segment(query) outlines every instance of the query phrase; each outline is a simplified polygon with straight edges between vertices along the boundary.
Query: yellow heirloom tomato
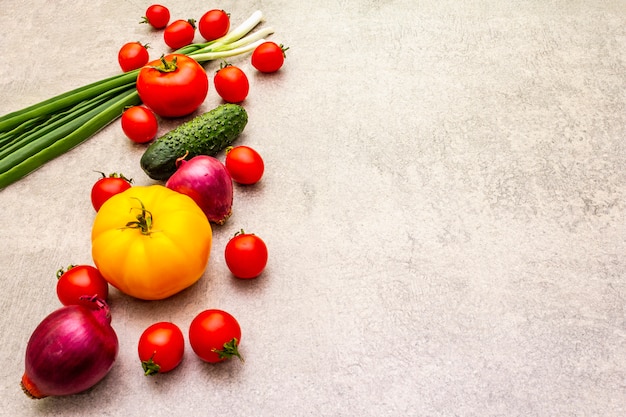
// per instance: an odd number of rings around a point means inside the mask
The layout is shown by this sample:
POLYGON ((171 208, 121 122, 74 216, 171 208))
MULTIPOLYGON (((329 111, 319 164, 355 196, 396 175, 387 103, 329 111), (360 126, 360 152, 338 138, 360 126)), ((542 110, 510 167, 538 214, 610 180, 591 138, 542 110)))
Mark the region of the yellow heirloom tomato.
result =
POLYGON ((181 291, 198 281, 204 273, 209 259, 212 239, 212 232, 210 224, 203 212, 191 198, 160 185, 135 186, 112 197, 104 203, 96 215, 92 230, 92 255, 95 264, 107 281, 122 292, 140 299, 151 300, 163 299, 181 291))

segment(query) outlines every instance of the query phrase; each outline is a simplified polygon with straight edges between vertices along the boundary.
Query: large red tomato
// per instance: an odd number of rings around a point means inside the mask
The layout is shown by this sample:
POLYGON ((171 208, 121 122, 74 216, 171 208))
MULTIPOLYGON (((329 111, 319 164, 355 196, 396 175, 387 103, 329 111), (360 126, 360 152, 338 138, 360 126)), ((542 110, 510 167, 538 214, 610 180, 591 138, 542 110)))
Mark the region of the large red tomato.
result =
POLYGON ((193 59, 181 54, 170 54, 149 63, 140 70, 136 85, 139 96, 143 103, 161 117, 178 117, 190 114, 196 110, 204 101, 207 95, 209 86, 208 78, 204 68, 193 59))

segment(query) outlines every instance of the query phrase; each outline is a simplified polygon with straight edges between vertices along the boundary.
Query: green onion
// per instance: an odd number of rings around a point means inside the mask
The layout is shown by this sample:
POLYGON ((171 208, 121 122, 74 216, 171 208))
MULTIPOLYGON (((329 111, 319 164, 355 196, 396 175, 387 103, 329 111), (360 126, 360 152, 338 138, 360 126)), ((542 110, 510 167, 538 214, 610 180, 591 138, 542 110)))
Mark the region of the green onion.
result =
POLYGON ((138 69, 127 73, 121 74, 81 87, 36 104, 15 112, 0 117, 0 131, 4 132, 17 126, 21 123, 40 116, 53 114, 68 107, 79 103, 87 99, 92 98, 111 89, 124 85, 135 84, 139 71, 138 69))
POLYGON ((114 96, 86 113, 81 117, 73 122, 68 123, 69 127, 69 133, 63 132, 63 136, 52 141, 46 134, 39 139, 46 140, 43 151, 36 145, 33 150, 27 147, 16 156, 11 156, 9 164, 4 162, 6 158, 2 160, 0 166, 2 170, 0 174, 0 190, 33 171, 45 163, 65 153, 96 133, 120 115, 127 106, 138 105, 140 101, 137 91, 133 89, 118 96, 114 96))
MULTIPOLYGON (((0 117, 0 190, 17 181, 48 162, 82 143, 119 117, 127 107, 142 103, 136 91, 136 82, 140 69, 101 80, 70 91, 33 105, 0 117)), ((265 28, 253 33, 249 34, 263 19, 261 11, 256 11, 243 23, 223 37, 214 41, 189 45, 174 52, 187 55, 202 64, 211 60, 222 59, 249 52, 265 41, 264 37, 273 33, 273 28, 265 28)))

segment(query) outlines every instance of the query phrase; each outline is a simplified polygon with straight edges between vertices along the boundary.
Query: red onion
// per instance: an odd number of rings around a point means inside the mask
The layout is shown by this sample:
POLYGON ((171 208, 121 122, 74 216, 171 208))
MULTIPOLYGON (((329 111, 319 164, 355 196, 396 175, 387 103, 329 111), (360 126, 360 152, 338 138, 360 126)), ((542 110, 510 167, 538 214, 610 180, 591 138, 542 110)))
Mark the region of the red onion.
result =
POLYGON ((102 299, 92 298, 101 307, 96 310, 80 305, 65 306, 51 313, 38 325, 31 336, 26 349, 25 370, 21 383, 23 391, 30 397, 36 399, 50 396, 59 396, 79 393, 92 387, 106 376, 112 367, 118 352, 118 338, 110 324, 111 320, 109 308, 102 299))
POLYGON ((212 156, 201 155, 194 157, 188 161, 182 159, 178 161, 178 167, 176 171, 166 182, 166 187, 191 197, 205 213, 209 221, 220 225, 225 223, 232 213, 233 193, 233 185, 230 175, 222 162, 212 156))

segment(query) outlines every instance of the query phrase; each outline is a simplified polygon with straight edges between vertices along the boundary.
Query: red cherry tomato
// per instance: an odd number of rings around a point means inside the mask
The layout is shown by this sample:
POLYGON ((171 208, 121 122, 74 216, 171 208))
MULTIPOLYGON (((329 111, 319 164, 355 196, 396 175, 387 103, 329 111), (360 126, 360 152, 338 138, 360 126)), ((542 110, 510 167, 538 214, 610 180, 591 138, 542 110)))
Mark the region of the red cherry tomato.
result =
POLYGON ((143 106, 133 106, 124 111, 121 117, 121 123, 122 129, 127 137, 134 142, 139 143, 145 143, 150 141, 156 136, 158 129, 158 121, 153 111, 143 106))
POLYGON ((189 342, 194 352, 203 360, 207 362, 214 363, 220 362, 235 356, 244 361, 238 350, 238 346, 241 339, 241 329, 239 324, 235 318, 230 314, 224 311, 215 309, 210 309, 202 312, 197 315, 190 324, 189 333, 189 342))
POLYGON ((118 53, 118 62, 122 70, 125 72, 131 71, 143 67, 149 60, 149 54, 147 50, 148 46, 147 45, 143 45, 139 42, 129 42, 122 46, 118 53))
POLYGON ((228 64, 217 71, 214 77, 214 84, 217 92, 223 100, 229 103, 240 103, 247 97, 249 90, 249 82, 247 76, 240 68, 228 64))
POLYGON ((251 58, 251 63, 258 71, 266 73, 271 73, 279 70, 283 66, 286 55, 285 52, 288 48, 270 41, 260 44, 253 52, 251 58))
POLYGON ((195 36, 195 30, 196 28, 194 19, 184 20, 180 19, 173 22, 165 28, 164 35, 164 41, 171 49, 179 49, 192 43, 195 36))
POLYGON ((230 19, 228 14, 223 10, 214 9, 205 13, 198 22, 198 29, 201 35, 205 40, 210 41, 217 39, 226 35, 230 28, 230 19))
POLYGON ((181 54, 171 54, 151 62, 140 70, 136 84, 137 90, 143 103, 158 115, 164 117, 178 117, 187 115, 195 111, 204 101, 207 95, 209 86, 208 78, 204 68, 193 59, 181 54))
POLYGON ((158 322, 146 328, 140 337, 138 344, 138 353, 145 375, 150 375, 168 372, 176 368, 182 361, 184 354, 184 337, 182 332, 178 326, 173 323, 167 322, 158 322))
POLYGON ((236 182, 242 184, 249 185, 257 183, 262 177, 264 170, 264 161, 258 152, 251 148, 243 145, 242 146, 230 147, 226 149, 225 165, 232 179, 236 182))
POLYGON ((145 15, 140 23, 148 23, 156 29, 161 29, 167 26, 170 18, 170 12, 166 7, 161 5, 156 4, 148 7, 145 15))
POLYGON ((101 172, 102 176, 93 186, 91 192, 91 199, 94 210, 99 211, 100 207, 111 197, 126 190, 131 187, 132 179, 128 179, 121 174, 114 173, 107 176, 101 172))
POLYGON ((253 234, 247 234, 242 230, 229 240, 225 248, 225 259, 227 266, 233 275, 238 278, 247 279, 255 278, 261 274, 266 266, 268 258, 268 251, 265 242, 259 237, 253 234))
POLYGON ((108 283, 103 277, 98 269, 89 265, 71 265, 67 270, 61 269, 57 272, 57 282, 56 289, 57 295, 62 304, 66 306, 71 305, 83 305, 89 308, 94 309, 99 308, 97 304, 87 299, 80 297, 91 297, 96 296, 101 299, 106 301, 108 297, 108 283))

